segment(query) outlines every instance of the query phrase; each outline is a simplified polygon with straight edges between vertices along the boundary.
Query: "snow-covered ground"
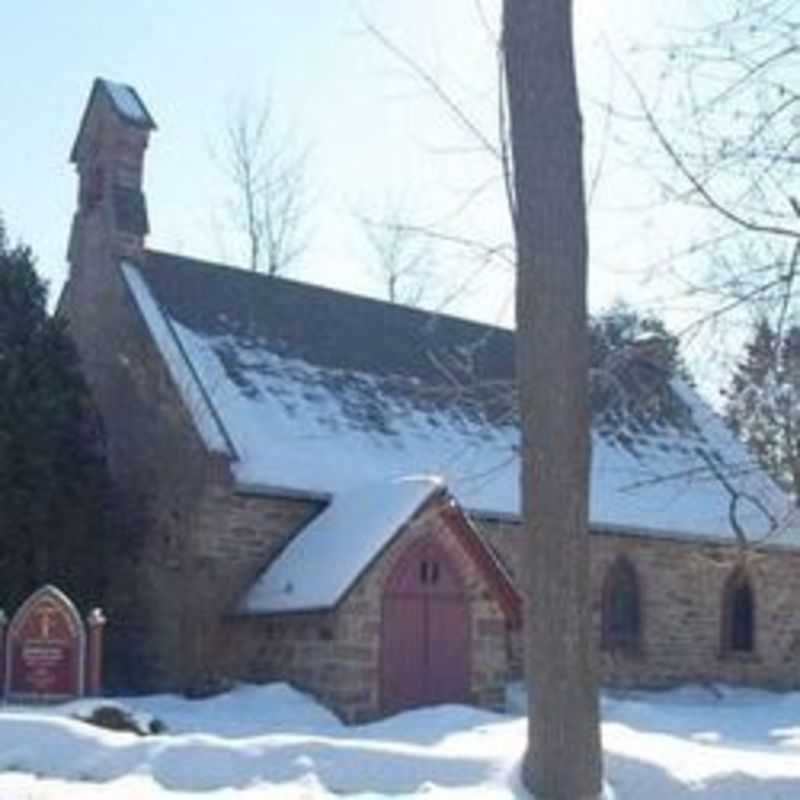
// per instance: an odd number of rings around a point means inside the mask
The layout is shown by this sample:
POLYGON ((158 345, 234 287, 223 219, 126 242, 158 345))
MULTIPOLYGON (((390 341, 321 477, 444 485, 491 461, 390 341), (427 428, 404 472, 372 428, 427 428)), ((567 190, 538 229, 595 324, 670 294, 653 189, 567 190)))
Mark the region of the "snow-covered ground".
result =
MULTIPOLYGON (((263 687, 245 686, 213 699, 195 702, 167 695, 125 699, 124 705, 140 715, 153 714, 165 722, 169 732, 145 737, 103 730, 71 718, 94 705, 86 700, 54 708, 9 707, 0 712, 0 800, 199 800, 253 800, 266 797, 293 799, 350 796, 360 798, 523 798, 517 768, 524 748, 526 721, 519 714, 499 715, 464 707, 446 706, 409 712, 369 725, 345 727, 312 700, 281 684, 263 687)), ((800 795, 800 694, 779 695, 756 691, 690 688, 661 694, 645 693, 603 698, 603 731, 606 773, 614 800, 679 800, 683 798, 796 800, 800 795)), ((512 691, 509 706, 519 708, 521 697, 512 691)))

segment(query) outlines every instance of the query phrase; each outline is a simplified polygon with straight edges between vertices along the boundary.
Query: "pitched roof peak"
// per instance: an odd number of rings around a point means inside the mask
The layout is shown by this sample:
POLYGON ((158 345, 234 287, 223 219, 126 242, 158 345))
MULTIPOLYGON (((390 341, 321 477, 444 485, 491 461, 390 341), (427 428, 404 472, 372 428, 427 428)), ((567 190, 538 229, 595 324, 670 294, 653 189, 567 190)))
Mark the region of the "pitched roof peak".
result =
POLYGON ((79 147, 82 140, 93 109, 97 104, 100 98, 104 96, 107 106, 123 125, 130 126, 146 133, 157 128, 156 123, 139 95, 132 86, 98 77, 94 80, 88 101, 84 109, 78 132, 70 154, 70 161, 74 163, 78 161, 79 147))
POLYGON ((126 121, 151 131, 156 128, 156 124, 141 98, 132 86, 102 78, 96 78, 95 86, 99 85, 105 90, 111 100, 113 109, 126 121))

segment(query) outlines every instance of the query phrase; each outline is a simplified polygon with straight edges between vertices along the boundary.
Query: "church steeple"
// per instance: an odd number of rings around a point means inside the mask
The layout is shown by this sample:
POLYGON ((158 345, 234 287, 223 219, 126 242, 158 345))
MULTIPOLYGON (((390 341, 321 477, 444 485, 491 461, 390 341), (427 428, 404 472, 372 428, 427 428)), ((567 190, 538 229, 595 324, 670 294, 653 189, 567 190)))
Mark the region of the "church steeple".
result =
POLYGON ((147 147, 150 131, 156 128, 154 121, 135 89, 126 85, 98 78, 93 85, 70 156, 79 175, 78 206, 73 221, 68 257, 73 271, 78 270, 87 260, 96 261, 101 254, 113 258, 126 256, 134 259, 141 255, 149 226, 143 186, 144 153, 147 147))

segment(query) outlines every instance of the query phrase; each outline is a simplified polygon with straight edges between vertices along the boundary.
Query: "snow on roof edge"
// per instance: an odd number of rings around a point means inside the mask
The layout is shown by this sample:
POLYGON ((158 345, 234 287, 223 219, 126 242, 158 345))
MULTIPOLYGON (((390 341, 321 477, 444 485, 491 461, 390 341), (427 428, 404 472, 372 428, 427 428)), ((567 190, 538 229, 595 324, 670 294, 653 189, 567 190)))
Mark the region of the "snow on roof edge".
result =
POLYGON ((105 78, 97 78, 110 97, 116 109, 122 116, 140 126, 155 128, 155 123, 138 94, 132 86, 105 78))
POLYGON ((266 567, 246 591, 236 606, 235 614, 241 616, 259 616, 327 611, 337 606, 370 566, 396 538, 403 528, 435 494, 447 488, 439 476, 420 475, 404 477, 343 492, 333 497, 332 502, 298 532, 266 567))
POLYGON ((169 322, 134 263, 127 261, 122 261, 120 267, 125 281, 163 359, 202 440, 210 451, 224 454, 236 459, 237 455, 229 436, 217 414, 169 322))
MULTIPOLYGON (((734 547, 736 542, 729 537, 706 535, 677 530, 643 526, 628 526, 617 523, 589 520, 589 531, 590 535, 616 535, 649 539, 653 538, 681 543, 695 543, 734 547)), ((236 482, 235 489, 238 493, 259 496, 277 496, 319 502, 331 502, 335 493, 303 490, 277 485, 236 482)), ((464 506, 455 495, 454 498, 467 517, 477 520, 504 522, 521 525, 522 519, 520 514, 464 506)), ((779 531, 764 538, 750 540, 749 546, 760 548, 767 547, 784 550, 800 550, 800 543, 788 539, 779 531)))
POLYGON ((234 491, 239 494, 256 496, 277 497, 315 501, 330 502, 335 494, 329 492, 301 489, 275 484, 258 483, 239 480, 235 480, 234 491))
MULTIPOLYGON (((613 522, 606 522, 590 520, 588 525, 590 535, 615 535, 676 542, 681 543, 706 544, 731 547, 736 547, 736 540, 729 537, 707 535, 676 530, 643 526, 631 526, 613 522)), ((795 551, 800 550, 800 542, 791 540, 781 529, 772 534, 748 541, 748 546, 759 549, 770 548, 795 551)), ((522 521, 521 515, 503 512, 462 507, 467 515, 478 520, 494 521, 521 525, 522 521)))

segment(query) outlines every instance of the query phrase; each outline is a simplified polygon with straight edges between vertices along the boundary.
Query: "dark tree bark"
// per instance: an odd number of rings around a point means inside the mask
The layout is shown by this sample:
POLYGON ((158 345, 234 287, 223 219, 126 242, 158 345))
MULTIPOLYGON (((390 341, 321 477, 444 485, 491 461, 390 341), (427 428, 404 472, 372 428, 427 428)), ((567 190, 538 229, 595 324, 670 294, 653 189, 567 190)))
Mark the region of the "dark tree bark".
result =
POLYGON ((588 401, 588 347, 586 303, 587 239, 582 157, 582 129, 577 95, 572 40, 572 5, 570 0, 503 0, 503 42, 509 106, 517 250, 517 365, 522 423, 522 510, 526 534, 526 665, 529 690, 529 745, 523 769, 523 779, 539 800, 586 800, 600 796, 602 775, 597 694, 597 673, 593 649, 588 576, 588 498, 590 455, 590 411, 588 401))

